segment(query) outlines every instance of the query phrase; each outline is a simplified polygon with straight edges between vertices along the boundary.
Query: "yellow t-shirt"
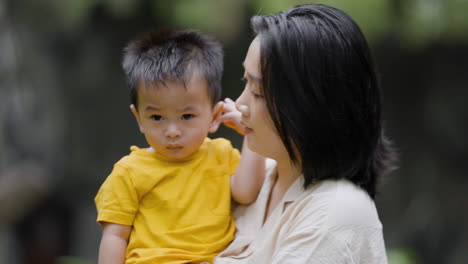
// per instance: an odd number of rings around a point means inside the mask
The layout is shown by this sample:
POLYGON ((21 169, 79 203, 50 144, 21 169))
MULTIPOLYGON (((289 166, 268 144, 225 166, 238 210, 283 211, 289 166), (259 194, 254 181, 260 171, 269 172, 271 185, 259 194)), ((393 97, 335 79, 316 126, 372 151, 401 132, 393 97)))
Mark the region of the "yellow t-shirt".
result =
POLYGON ((205 261, 211 262, 216 255, 226 248, 233 238, 235 230, 234 220, 231 214, 230 177, 235 171, 240 159, 239 151, 233 147, 228 140, 220 138, 213 140, 206 138, 200 149, 187 160, 177 162, 164 160, 157 152, 149 152, 145 149, 131 147, 132 152, 116 163, 112 172, 105 181, 97 193, 95 200, 98 213, 97 223, 107 222, 132 226, 130 237, 126 252, 126 263, 172 263, 197 263, 205 261))

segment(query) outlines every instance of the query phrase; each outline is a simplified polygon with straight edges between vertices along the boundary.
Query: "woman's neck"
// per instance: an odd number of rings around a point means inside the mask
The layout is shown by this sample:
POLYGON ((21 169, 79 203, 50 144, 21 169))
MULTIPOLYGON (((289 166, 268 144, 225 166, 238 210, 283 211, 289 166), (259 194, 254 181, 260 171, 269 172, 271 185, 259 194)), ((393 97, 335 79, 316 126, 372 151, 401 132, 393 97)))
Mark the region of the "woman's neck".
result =
POLYGON ((301 175, 301 171, 300 167, 294 166, 288 158, 283 161, 280 159, 276 160, 277 164, 276 178, 271 190, 268 200, 267 208, 265 212, 264 222, 278 205, 289 188, 296 179, 301 175))
POLYGON ((276 184, 275 182, 276 187, 285 192, 287 191, 287 190, 292 184, 302 173, 302 168, 292 163, 290 159, 288 158, 289 159, 281 160, 277 160, 277 175, 276 184))

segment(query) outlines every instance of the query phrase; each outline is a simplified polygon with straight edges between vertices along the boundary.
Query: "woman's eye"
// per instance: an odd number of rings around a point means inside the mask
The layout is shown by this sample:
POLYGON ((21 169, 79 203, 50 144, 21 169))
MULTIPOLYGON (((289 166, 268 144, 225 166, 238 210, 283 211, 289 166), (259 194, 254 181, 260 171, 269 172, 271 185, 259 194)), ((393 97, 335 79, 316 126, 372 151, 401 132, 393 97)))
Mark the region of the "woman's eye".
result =
POLYGON ((150 118, 155 121, 159 121, 163 120, 163 117, 160 115, 151 115, 151 117, 150 118))
POLYGON ((195 116, 192 114, 183 114, 181 119, 184 120, 188 120, 193 118, 195 116))
MULTIPOLYGON (((249 87, 250 92, 254 98, 263 98, 263 95, 262 95, 251 90, 251 87, 250 89, 249 87)), ((240 80, 242 80, 240 81, 244 83, 244 85, 247 85, 248 81, 247 78, 243 77, 242 76, 240 80)))
POLYGON ((252 96, 255 98, 263 98, 263 95, 256 93, 252 91, 251 92, 252 96))

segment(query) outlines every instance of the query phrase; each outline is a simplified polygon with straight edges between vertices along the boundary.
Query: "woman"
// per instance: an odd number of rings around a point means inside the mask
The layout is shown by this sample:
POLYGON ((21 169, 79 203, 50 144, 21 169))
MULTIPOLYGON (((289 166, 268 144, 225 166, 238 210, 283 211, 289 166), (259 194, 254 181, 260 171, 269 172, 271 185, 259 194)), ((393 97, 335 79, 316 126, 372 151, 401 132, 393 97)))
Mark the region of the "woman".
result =
POLYGON ((235 104, 226 98, 223 122, 244 134, 249 149, 275 161, 267 166, 264 183, 255 203, 247 207, 238 207, 235 213, 238 231, 232 244, 215 259, 215 263, 382 263, 387 263, 381 224, 374 203, 378 179, 387 170, 394 156, 388 141, 384 136, 381 121, 381 96, 367 42, 359 28, 348 15, 337 9, 323 5, 301 5, 273 16, 254 16, 251 21, 256 36, 249 48, 244 62, 246 86, 235 104))

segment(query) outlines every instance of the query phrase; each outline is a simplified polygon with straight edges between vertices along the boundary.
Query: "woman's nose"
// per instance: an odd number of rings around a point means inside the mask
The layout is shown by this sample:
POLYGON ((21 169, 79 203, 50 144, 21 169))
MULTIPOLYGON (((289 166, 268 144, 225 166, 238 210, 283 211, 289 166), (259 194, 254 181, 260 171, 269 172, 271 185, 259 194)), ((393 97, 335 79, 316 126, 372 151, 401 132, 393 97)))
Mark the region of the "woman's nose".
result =
POLYGON ((249 108, 244 99, 244 97, 245 89, 243 92, 238 98, 235 103, 236 108, 242 115, 247 116, 249 115, 249 108))

